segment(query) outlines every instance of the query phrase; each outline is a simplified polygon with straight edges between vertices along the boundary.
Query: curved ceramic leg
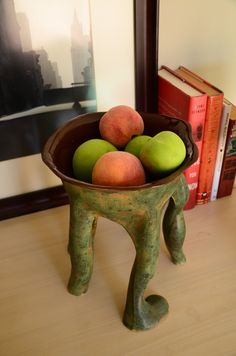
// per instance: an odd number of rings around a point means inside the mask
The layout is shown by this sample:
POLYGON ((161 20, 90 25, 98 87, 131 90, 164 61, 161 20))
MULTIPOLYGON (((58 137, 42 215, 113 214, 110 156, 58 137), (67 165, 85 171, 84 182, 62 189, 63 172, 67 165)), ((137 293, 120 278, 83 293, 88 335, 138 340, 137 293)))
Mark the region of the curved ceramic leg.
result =
POLYGON ((185 222, 183 213, 183 209, 188 199, 189 193, 185 178, 182 175, 179 180, 175 191, 170 199, 167 209, 164 216, 163 223, 163 232, 166 244, 172 259, 173 263, 177 264, 184 263, 186 260, 185 256, 182 250, 186 232, 185 222))
POLYGON ((69 250, 71 261, 71 274, 68 285, 68 290, 71 294, 75 295, 79 295, 87 291, 93 268, 93 241, 96 228, 97 218, 94 214, 87 210, 82 206, 73 206, 73 203, 71 203, 70 210, 70 223, 69 250))
POLYGON ((152 328, 168 311, 168 303, 162 296, 152 295, 145 299, 144 298, 144 293, 148 283, 153 276, 156 268, 156 264, 159 253, 159 226, 160 228, 159 214, 153 214, 153 217, 146 213, 145 221, 137 223, 134 218, 131 227, 127 228, 134 242, 136 250, 136 256, 130 278, 126 303, 123 319, 123 323, 130 329, 143 330, 152 328))

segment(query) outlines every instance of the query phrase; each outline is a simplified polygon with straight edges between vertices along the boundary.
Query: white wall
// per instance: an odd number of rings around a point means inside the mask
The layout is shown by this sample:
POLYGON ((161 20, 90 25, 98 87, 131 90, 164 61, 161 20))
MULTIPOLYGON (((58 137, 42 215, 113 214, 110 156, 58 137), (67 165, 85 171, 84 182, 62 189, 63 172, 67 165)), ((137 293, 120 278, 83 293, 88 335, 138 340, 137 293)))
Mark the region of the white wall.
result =
POLYGON ((174 68, 180 65, 184 65, 197 72, 223 90, 227 98, 236 104, 236 84, 235 80, 236 76, 236 0, 160 0, 159 50, 159 65, 167 65, 174 68))
MULTIPOLYGON (((166 65, 174 69, 181 64, 198 73, 223 91, 226 98, 236 105, 236 0, 160 0, 159 29, 159 66, 166 65)), ((236 178, 234 185, 236 187, 236 178)))

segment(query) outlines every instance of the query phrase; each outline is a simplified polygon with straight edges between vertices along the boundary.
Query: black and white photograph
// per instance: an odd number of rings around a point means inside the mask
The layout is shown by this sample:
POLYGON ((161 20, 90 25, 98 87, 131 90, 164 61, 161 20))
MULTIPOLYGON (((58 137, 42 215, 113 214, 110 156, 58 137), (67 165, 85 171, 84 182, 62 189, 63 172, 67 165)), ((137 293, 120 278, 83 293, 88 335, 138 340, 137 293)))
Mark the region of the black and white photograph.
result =
POLYGON ((29 0, 0 0, 0 129, 0 161, 39 153, 49 135, 66 121, 80 114, 96 110, 96 97, 90 10, 89 0, 72 0, 50 1, 42 0, 38 2, 33 2, 29 0), (13 143, 9 146, 9 140, 13 143))

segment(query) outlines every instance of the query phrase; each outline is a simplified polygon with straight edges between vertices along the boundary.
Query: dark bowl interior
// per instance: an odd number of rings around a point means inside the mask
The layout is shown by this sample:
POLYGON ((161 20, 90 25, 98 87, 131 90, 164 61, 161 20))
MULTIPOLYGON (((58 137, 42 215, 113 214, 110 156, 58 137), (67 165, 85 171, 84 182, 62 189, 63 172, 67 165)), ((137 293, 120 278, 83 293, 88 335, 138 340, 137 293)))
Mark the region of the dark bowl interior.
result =
POLYGON ((94 189, 123 190, 131 190, 158 185, 166 184, 174 179, 197 160, 198 154, 197 146, 195 144, 193 140, 190 125, 185 121, 156 114, 140 113, 144 121, 144 134, 152 136, 163 130, 169 130, 175 132, 181 137, 185 144, 187 152, 186 158, 180 167, 175 171, 166 177, 161 179, 153 179, 147 182, 145 185, 132 187, 121 187, 99 186, 77 180, 73 177, 72 164, 72 159, 74 152, 79 145, 87 140, 94 138, 101 138, 99 131, 99 120, 105 112, 98 112, 96 113, 91 113, 79 116, 68 122, 60 128, 49 138, 44 147, 42 154, 42 158, 46 165, 63 181, 65 181, 75 185, 82 186, 94 189))

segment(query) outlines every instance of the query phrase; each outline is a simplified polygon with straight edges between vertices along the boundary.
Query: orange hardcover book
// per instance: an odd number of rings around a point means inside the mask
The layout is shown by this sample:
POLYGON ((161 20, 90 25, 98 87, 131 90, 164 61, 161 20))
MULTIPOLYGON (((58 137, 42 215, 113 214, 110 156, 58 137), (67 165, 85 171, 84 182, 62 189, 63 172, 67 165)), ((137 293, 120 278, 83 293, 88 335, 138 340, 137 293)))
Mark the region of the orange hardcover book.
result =
POLYGON ((203 204, 210 201, 214 174, 217 151, 218 139, 220 128, 221 113, 222 111, 224 95, 222 91, 196 74, 181 65, 175 72, 188 83, 192 85, 197 89, 207 94, 207 105, 204 131, 203 138, 202 152, 200 162, 199 181, 197 195, 197 204, 203 204))
POLYGON ((236 173, 236 107, 232 104, 231 114, 230 116, 228 130, 225 149, 222 166, 220 178, 218 190, 217 194, 217 198, 225 197, 226 196, 231 195, 235 179, 236 173))
POLYGON ((206 110, 207 95, 188 84, 182 79, 172 70, 166 66, 162 66, 158 73, 158 111, 160 114, 177 118, 182 119, 190 123, 194 140, 198 148, 198 160, 184 172, 185 177, 189 188, 189 198, 187 203, 185 206, 185 210, 193 208, 196 204, 196 199, 199 176, 199 165, 202 148, 204 126, 206 110))

